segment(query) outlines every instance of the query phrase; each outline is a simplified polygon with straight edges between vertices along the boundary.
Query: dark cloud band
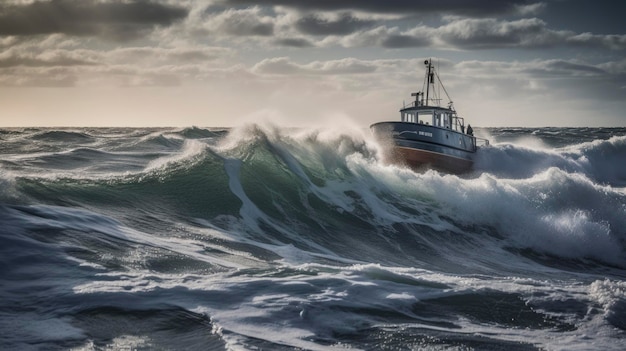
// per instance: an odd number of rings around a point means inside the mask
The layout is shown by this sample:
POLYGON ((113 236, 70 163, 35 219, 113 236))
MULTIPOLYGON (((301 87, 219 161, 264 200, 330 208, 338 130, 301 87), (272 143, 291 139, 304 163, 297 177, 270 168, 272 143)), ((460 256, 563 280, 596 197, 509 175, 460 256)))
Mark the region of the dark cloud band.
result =
POLYGON ((344 14, 338 20, 327 20, 314 15, 310 15, 299 19, 296 23, 296 28, 303 33, 313 35, 344 35, 349 34, 365 27, 373 25, 376 21, 363 20, 353 17, 348 14, 344 14))
POLYGON ((283 6, 305 10, 320 10, 324 11, 353 10, 377 13, 397 13, 401 14, 412 13, 440 12, 459 15, 472 16, 487 16, 515 12, 521 7, 539 2, 530 0, 488 0, 478 1, 456 0, 387 0, 383 1, 377 0, 263 0, 222 0, 225 4, 234 6, 247 5, 283 6))
POLYGON ((144 31, 160 25, 165 26, 184 18, 188 15, 188 10, 181 7, 165 5, 149 1, 121 2, 98 2, 91 0, 78 1, 64 0, 53 0, 49 1, 39 1, 24 5, 0 5, 0 35, 11 35, 22 36, 59 33, 80 36, 100 36, 122 41, 136 38, 144 31))

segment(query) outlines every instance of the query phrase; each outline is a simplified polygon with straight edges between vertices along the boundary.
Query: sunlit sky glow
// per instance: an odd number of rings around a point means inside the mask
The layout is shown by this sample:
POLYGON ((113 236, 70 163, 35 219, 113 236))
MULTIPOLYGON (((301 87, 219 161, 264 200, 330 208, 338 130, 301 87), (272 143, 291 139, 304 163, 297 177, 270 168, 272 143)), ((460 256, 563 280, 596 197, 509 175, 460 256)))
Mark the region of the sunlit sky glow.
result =
POLYGON ((424 59, 432 58, 459 114, 475 126, 626 126, 626 2, 607 0, 503 0, 481 1, 449 0, 181 0, 4 0, 0 2, 0 126, 187 126, 228 127, 244 122, 269 119, 291 126, 313 126, 343 119, 366 127, 373 122, 399 119, 398 109, 422 86, 424 59))

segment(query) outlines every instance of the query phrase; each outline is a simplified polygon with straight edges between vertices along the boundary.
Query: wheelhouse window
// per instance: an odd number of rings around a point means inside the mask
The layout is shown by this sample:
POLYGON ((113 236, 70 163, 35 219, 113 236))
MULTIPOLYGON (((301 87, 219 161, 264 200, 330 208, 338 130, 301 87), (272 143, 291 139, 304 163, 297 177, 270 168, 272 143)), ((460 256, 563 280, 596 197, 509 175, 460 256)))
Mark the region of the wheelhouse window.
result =
POLYGON ((443 113, 441 114, 442 120, 442 126, 446 128, 451 128, 451 123, 450 118, 451 116, 447 113, 443 113))
POLYGON ((418 113, 418 119, 419 121, 423 121, 427 124, 433 124, 434 126, 433 116, 433 112, 431 111, 422 111, 418 113))
POLYGON ((402 121, 405 122, 413 123, 417 123, 417 121, 416 114, 411 112, 406 112, 402 114, 402 121))

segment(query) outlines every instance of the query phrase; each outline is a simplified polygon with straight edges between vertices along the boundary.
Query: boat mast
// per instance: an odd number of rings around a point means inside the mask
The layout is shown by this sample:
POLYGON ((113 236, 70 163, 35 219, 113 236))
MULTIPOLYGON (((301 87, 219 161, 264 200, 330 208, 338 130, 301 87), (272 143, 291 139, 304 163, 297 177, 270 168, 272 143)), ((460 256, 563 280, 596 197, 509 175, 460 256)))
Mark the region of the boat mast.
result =
POLYGON ((428 106, 429 100, 429 88, 432 81, 433 83, 432 76, 431 78, 432 72, 431 74, 432 66, 430 58, 429 60, 424 60, 425 65, 428 67, 426 79, 426 96, 425 105, 428 106))
POLYGON ((427 60, 423 62, 427 67, 428 65, 428 70, 426 73, 426 101, 425 105, 428 106, 428 99, 429 99, 428 95, 430 92, 430 70, 431 68, 430 63, 430 59, 427 60))

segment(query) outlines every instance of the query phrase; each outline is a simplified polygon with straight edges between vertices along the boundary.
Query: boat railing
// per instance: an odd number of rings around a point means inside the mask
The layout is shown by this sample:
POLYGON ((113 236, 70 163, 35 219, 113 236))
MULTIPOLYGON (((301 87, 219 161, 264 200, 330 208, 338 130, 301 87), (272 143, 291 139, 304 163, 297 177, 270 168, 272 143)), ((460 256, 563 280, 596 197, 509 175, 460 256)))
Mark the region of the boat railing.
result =
POLYGON ((452 120, 452 125, 454 130, 457 131, 461 131, 462 133, 466 133, 465 132, 464 118, 453 115, 451 118, 452 120))
POLYGON ((489 144, 489 140, 484 138, 477 137, 473 137, 475 138, 476 146, 488 146, 489 144))

